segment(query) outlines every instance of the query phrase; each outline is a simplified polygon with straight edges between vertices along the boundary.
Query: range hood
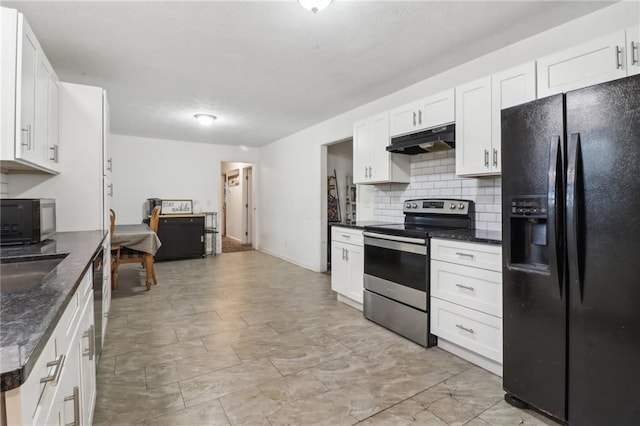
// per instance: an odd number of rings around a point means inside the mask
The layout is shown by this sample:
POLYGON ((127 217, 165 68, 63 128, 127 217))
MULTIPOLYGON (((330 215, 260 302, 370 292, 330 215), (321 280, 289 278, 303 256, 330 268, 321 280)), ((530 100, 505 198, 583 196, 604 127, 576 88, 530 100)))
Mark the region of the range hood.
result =
POLYGON ((387 146, 386 150, 393 153, 398 153, 412 155, 452 149, 455 147, 455 124, 452 124, 405 135, 394 137, 391 140, 391 145, 387 146))

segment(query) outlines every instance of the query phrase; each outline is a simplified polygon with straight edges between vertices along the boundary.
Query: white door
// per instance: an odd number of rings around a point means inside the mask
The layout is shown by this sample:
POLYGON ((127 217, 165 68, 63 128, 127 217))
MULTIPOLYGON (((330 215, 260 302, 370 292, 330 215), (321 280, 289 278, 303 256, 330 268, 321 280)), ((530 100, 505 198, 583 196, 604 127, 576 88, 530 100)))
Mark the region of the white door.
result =
POLYGON ((389 129, 389 113, 386 112, 372 118, 372 141, 370 148, 369 180, 375 182, 390 181, 390 154, 385 148, 390 144, 389 129))
POLYGON ((615 33, 602 37, 545 57, 538 59, 537 63, 538 71, 538 97, 540 98, 624 77, 627 75, 624 56, 625 44, 625 31, 620 31, 615 33))
POLYGON ((22 53, 22 60, 17 74, 20 81, 19 85, 21 89, 20 104, 20 121, 19 126, 20 137, 16 139, 16 157, 32 161, 37 163, 35 151, 35 115, 36 97, 37 43, 31 31, 28 30, 28 25, 23 18, 21 22, 23 26, 23 37, 20 39, 21 47, 18 54, 22 53))
POLYGON ((418 125, 421 129, 426 129, 451 123, 455 121, 455 92, 453 88, 428 97, 419 102, 418 125))
POLYGON ((345 295, 348 293, 348 287, 347 283, 349 282, 350 274, 349 265, 346 259, 346 244, 334 241, 332 241, 331 258, 331 289, 336 292, 345 295))
POLYGON ((364 262, 363 247, 352 245, 345 245, 349 271, 349 276, 346 290, 347 290, 346 296, 360 303, 363 303, 363 288, 364 262))
POLYGON ((59 95, 60 89, 59 84, 52 72, 49 77, 48 88, 48 144, 47 155, 49 167, 55 170, 58 169, 60 149, 59 148, 59 95))
POLYGON ((48 137, 49 133, 48 124, 49 102, 48 100, 49 94, 49 87, 50 73, 44 55, 38 53, 37 57, 36 68, 35 109, 35 119, 33 139, 33 147, 35 158, 38 164, 49 166, 48 137))
POLYGON ((491 77, 488 76, 456 88, 456 175, 476 175, 491 174, 491 169, 491 77))
POLYGON ((501 160, 500 156, 501 144, 501 110, 507 108, 531 101, 536 99, 536 66, 534 61, 526 64, 503 71, 492 75, 492 136, 491 167, 493 172, 501 172, 501 160))
POLYGON ((395 136, 413 132, 416 128, 418 124, 417 119, 418 121, 417 109, 418 105, 415 103, 411 103, 391 110, 389 114, 390 128, 390 136, 395 136))
POLYGON ((353 165, 354 183, 366 183, 368 180, 368 168, 370 164, 370 159, 372 132, 371 120, 364 120, 354 124, 353 139, 353 165))

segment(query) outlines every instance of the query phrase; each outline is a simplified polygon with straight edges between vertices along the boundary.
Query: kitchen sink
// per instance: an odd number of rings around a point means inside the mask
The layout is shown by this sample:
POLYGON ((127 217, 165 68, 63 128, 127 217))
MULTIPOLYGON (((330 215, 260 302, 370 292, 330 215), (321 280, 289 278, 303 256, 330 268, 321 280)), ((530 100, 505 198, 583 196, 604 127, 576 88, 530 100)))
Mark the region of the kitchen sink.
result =
POLYGON ((0 263, 0 292, 5 293, 23 292, 31 290, 41 284, 50 273, 55 273, 55 269, 59 263, 63 261, 65 257, 57 257, 37 260, 23 261, 4 263, 0 263))

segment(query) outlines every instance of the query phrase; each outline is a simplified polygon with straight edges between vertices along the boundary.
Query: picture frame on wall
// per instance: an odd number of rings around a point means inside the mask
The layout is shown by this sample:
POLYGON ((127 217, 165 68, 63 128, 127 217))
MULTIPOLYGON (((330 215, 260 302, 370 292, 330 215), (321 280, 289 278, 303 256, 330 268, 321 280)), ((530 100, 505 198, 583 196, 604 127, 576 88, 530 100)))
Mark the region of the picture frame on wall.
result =
POLYGON ((161 215, 169 215, 192 214, 193 212, 193 200, 162 200, 161 207, 161 215))

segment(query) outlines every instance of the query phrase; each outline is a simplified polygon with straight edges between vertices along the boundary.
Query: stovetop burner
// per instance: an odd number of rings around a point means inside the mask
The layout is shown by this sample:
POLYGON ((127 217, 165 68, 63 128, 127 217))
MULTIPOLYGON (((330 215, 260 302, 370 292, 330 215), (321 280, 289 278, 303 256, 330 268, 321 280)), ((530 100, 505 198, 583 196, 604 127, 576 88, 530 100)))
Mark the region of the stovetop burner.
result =
POLYGON ((429 232, 458 229, 469 229, 474 227, 474 202, 469 200, 447 199, 417 199, 405 201, 403 210, 405 215, 404 223, 366 226, 365 231, 397 236, 423 238, 429 237, 429 232))

